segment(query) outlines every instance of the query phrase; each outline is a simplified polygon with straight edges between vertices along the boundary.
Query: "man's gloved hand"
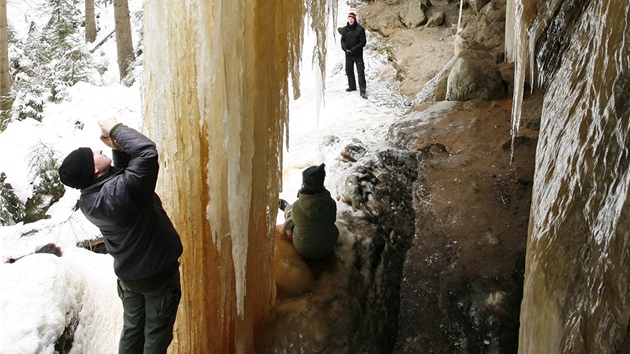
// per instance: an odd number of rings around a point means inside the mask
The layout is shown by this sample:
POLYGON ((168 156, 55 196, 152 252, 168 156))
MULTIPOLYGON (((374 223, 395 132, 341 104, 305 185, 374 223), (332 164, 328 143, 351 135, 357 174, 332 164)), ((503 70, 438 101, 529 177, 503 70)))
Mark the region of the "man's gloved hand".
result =
POLYGON ((112 138, 108 136, 105 136, 101 135, 100 140, 106 145, 112 149, 118 151, 123 151, 122 147, 112 138))
POLYGON ((101 133, 100 140, 106 145, 114 150, 121 151, 123 150, 121 146, 114 140, 109 136, 111 129, 118 123, 117 118, 113 117, 103 121, 98 121, 101 129, 101 133))
POLYGON ((111 130, 118 122, 116 118, 115 117, 111 117, 106 120, 102 121, 98 121, 101 129, 101 135, 109 138, 109 134, 111 130))
POLYGON ((352 55, 353 54, 351 50, 346 50, 346 54, 348 55, 352 55))

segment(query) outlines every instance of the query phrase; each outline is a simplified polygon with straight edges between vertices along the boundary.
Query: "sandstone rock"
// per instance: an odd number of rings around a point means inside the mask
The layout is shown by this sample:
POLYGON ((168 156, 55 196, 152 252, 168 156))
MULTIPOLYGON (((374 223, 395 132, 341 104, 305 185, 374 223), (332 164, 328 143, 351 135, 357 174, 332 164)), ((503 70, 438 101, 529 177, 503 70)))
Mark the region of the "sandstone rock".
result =
POLYGON ((274 276, 276 283, 277 290, 282 294, 288 296, 297 296, 311 290, 315 287, 315 280, 313 274, 307 264, 303 261, 301 256, 297 252, 289 239, 283 236, 281 231, 282 225, 276 227, 274 247, 274 276))
POLYGON ((438 12, 431 15, 426 24, 426 27, 438 27, 445 23, 445 14, 442 12, 438 12))
MULTIPOLYGON (((484 45, 475 40, 474 35, 468 36, 469 32, 464 31, 454 40, 454 48, 455 56, 459 55, 461 51, 466 50, 471 50, 489 52, 488 48, 484 45)), ((480 27, 475 27, 475 31, 476 33, 480 27)))
POLYGON ((485 46, 491 53, 504 52, 504 47, 505 19, 505 9, 495 9, 492 7, 492 3, 488 3, 482 11, 481 20, 478 24, 478 28, 472 34, 471 39, 485 46))
MULTIPOLYGON (((483 45, 475 41, 473 37, 475 33, 469 29, 473 26, 470 26, 456 37, 455 44, 455 56, 449 60, 433 79, 427 83, 414 99, 413 103, 418 104, 424 102, 442 101, 446 100, 448 89, 448 82, 449 76, 453 68, 459 59, 460 53, 464 50, 473 50, 481 52, 488 52, 489 50, 483 45)), ((496 63, 496 61, 492 55, 488 54, 492 60, 496 63)), ((497 66, 497 71, 500 73, 497 66)), ((475 29, 479 27, 474 26, 475 29)))
POLYGON ((366 31, 379 33, 385 37, 388 37, 395 33, 397 29, 403 27, 400 20, 399 11, 387 11, 389 6, 382 2, 376 2, 368 9, 363 10, 360 14, 360 20, 358 21, 366 30, 366 31))
POLYGON ((490 5, 492 4, 488 4, 482 11, 482 15, 483 15, 482 19, 488 24, 496 22, 504 22, 506 19, 505 9, 495 9, 490 5))
POLYGON ((346 161, 355 162, 365 155, 366 151, 366 147, 359 143, 352 143, 347 145, 341 153, 341 155, 346 161))
POLYGON ((490 0, 467 0, 467 1, 471 8, 475 10, 478 14, 484 6, 489 3, 490 3, 490 0))
POLYGON ((464 101, 478 98, 484 100, 490 100, 501 99, 505 97, 505 87, 498 67, 492 56, 487 51, 471 50, 463 50, 459 54, 448 76, 446 100, 464 101))
POLYGON ((436 144, 431 144, 428 150, 429 153, 435 156, 443 156, 448 155, 448 152, 443 144, 439 143, 434 143, 436 144))
POLYGON ((424 24, 427 20, 425 13, 426 7, 426 3, 421 0, 410 0, 400 9, 399 16, 400 20, 407 28, 412 29, 419 26, 424 24))

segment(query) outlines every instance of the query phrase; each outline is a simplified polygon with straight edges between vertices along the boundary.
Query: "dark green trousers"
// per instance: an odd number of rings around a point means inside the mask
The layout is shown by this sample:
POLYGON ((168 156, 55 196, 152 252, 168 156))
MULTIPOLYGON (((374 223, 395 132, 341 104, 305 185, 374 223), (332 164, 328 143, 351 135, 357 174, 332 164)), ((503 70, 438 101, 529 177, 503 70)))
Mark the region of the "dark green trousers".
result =
POLYGON ((179 270, 155 290, 144 292, 133 291, 119 279, 117 283, 118 294, 122 301, 124 313, 124 322, 119 344, 119 354, 160 354, 165 353, 173 338, 172 332, 181 295, 180 279, 179 270))

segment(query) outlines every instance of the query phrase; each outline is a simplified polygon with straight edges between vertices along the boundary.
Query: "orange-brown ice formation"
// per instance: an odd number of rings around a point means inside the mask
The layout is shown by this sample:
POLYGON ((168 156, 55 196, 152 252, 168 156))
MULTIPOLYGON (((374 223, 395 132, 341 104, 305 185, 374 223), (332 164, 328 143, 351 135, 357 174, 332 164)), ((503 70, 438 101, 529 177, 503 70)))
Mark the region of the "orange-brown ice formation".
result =
POLYGON ((297 96, 304 19, 308 10, 310 18, 323 19, 329 11, 325 1, 313 2, 307 7, 301 1, 209 0, 156 0, 146 2, 143 89, 144 128, 157 143, 160 152, 161 172, 158 188, 164 204, 181 236, 185 249, 181 261, 183 298, 177 320, 172 350, 180 353, 253 352, 253 335, 268 310, 274 305, 275 293, 272 252, 278 193, 281 183, 282 143, 288 123, 289 75, 297 96))

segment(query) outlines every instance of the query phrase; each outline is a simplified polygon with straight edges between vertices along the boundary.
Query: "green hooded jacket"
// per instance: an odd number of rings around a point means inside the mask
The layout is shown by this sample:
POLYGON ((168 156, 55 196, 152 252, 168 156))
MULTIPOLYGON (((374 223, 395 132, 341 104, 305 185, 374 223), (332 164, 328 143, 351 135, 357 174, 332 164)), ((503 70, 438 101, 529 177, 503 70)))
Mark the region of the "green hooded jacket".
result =
POLYGON ((293 232, 292 241, 295 248, 302 257, 312 259, 321 258, 328 255, 333 252, 339 233, 335 224, 336 218, 336 203, 332 198, 329 191, 325 190, 316 194, 309 194, 299 193, 299 199, 293 204, 292 215, 293 221, 295 225, 293 232))

